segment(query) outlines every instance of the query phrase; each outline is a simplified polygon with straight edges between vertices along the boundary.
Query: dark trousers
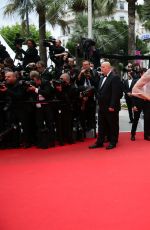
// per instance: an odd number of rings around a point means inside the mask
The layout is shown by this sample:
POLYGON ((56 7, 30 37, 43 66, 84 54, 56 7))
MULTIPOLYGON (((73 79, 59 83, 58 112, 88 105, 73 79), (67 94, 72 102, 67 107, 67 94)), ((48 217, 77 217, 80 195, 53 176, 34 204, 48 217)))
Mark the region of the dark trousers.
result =
POLYGON ((117 110, 116 112, 102 111, 99 110, 98 119, 98 134, 97 143, 99 144, 103 144, 105 139, 105 136, 107 136, 111 144, 116 144, 118 142, 119 130, 119 113, 117 110))
POLYGON ((49 137, 50 142, 54 142, 55 138, 54 123, 53 116, 53 112, 51 106, 47 104, 43 104, 42 106, 41 104, 41 108, 36 108, 36 125, 38 134, 42 132, 44 132, 45 128, 47 128, 48 129, 49 137))
POLYGON ((21 118, 22 116, 21 124, 22 122, 23 133, 22 142, 25 144, 35 144, 36 140, 36 132, 35 115, 35 106, 31 104, 28 104, 23 107, 21 112, 22 112, 21 118))
POLYGON ((144 118, 144 137, 146 137, 150 136, 150 102, 149 101, 145 101, 144 104, 143 108, 144 118))
POLYGON ((61 107, 57 108, 55 112, 56 130, 57 138, 60 144, 62 145, 66 142, 71 143, 73 142, 73 118, 72 109, 71 111, 70 105, 64 105, 61 107))
POLYGON ((130 122, 131 121, 132 123, 133 119, 133 115, 132 106, 132 102, 131 98, 126 98, 126 102, 128 110, 130 122))
POLYGON ((142 108, 138 108, 138 111, 134 112, 134 119, 132 124, 131 135, 135 135, 136 133, 136 131, 137 127, 141 112, 143 111, 144 115, 144 137, 146 137, 150 136, 150 102, 146 101, 143 101, 143 105, 142 108))
POLYGON ((134 117, 131 130, 131 135, 133 135, 133 137, 136 133, 137 127, 141 112, 142 112, 142 109, 139 108, 137 112, 136 110, 134 113, 134 117))

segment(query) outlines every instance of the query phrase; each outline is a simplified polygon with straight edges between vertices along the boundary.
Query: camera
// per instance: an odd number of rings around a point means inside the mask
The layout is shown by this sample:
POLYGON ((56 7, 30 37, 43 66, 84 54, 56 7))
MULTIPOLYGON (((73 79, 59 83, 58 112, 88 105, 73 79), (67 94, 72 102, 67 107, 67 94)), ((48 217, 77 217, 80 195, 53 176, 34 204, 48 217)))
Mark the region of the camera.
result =
POLYGON ((81 92, 81 96, 84 97, 89 97, 94 95, 94 86, 90 86, 92 87, 89 87, 85 90, 81 92))
POLYGON ((26 89, 31 86, 35 85, 35 82, 32 80, 26 81, 28 80, 20 80, 19 82, 19 86, 20 84, 22 86, 26 89))
POLYGON ((48 39, 44 39, 43 42, 43 46, 48 47, 51 45, 48 43, 52 43, 54 46, 55 44, 56 39, 54 37, 50 36, 48 39))
POLYGON ((57 80, 53 79, 52 83, 53 83, 54 88, 59 85, 62 85, 63 81, 60 79, 55 79, 57 80))
POLYGON ((22 46, 22 45, 25 40, 24 38, 21 38, 19 33, 17 33, 14 41, 14 45, 16 46, 17 45, 22 46))
POLYGON ((91 75, 90 70, 91 69, 86 69, 84 73, 84 75, 89 75, 87 76, 91 75))

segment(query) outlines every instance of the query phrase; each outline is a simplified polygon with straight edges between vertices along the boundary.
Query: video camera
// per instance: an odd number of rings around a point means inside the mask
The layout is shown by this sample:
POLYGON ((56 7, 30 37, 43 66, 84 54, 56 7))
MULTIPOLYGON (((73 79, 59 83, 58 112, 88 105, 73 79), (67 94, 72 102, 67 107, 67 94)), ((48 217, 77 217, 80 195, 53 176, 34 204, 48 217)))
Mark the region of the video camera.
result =
POLYGON ((53 43, 51 44, 55 45, 56 39, 54 37, 50 36, 48 39, 44 39, 43 42, 43 46, 45 47, 49 47, 51 45, 48 43, 53 43))
POLYGON ((16 46, 17 45, 22 46, 22 45, 25 40, 24 38, 21 38, 19 33, 17 33, 14 41, 14 45, 16 46))

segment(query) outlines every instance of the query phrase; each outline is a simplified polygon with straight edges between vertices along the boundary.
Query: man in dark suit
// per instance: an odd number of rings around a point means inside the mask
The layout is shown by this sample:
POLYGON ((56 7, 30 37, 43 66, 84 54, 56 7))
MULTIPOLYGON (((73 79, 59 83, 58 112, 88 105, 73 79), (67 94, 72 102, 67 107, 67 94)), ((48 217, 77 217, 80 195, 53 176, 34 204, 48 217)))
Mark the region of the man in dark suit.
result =
POLYGON ((84 132, 91 130, 94 126, 95 128, 95 118, 96 106, 95 95, 98 81, 98 77, 96 76, 94 76, 94 74, 90 67, 90 63, 88 60, 84 60, 82 63, 82 67, 80 72, 76 81, 79 91, 84 92, 87 90, 91 89, 89 88, 94 89, 91 91, 91 95, 85 95, 81 93, 81 98, 80 96, 81 102, 80 118, 82 129, 83 127, 84 132))
POLYGON ((125 94, 125 98, 128 110, 129 115, 129 119, 130 119, 129 123, 132 123, 133 122, 133 118, 132 103, 132 89, 134 85, 136 82, 136 81, 134 78, 133 80, 132 73, 131 71, 128 71, 128 79, 123 82, 123 90, 125 94))
POLYGON ((106 134, 109 138, 110 143, 106 148, 106 149, 110 149, 115 148, 118 141, 119 131, 119 117, 120 103, 120 99, 122 96, 122 86, 121 81, 119 77, 113 73, 112 68, 109 62, 103 62, 101 65, 101 70, 104 77, 101 77, 99 84, 98 95, 99 111, 98 126, 99 124, 98 131, 98 136, 97 140, 95 144, 91 146, 88 147, 91 148, 98 148, 103 147, 103 146, 106 134))
POLYGON ((46 148, 55 146, 55 136, 54 123, 54 119, 52 107, 51 103, 47 102, 50 101, 54 98, 54 90, 50 83, 44 79, 42 79, 38 71, 31 71, 30 74, 30 78, 33 80, 34 84, 29 86, 27 90, 32 96, 35 101, 37 101, 36 106, 36 124, 38 140, 38 147, 42 148, 46 148))

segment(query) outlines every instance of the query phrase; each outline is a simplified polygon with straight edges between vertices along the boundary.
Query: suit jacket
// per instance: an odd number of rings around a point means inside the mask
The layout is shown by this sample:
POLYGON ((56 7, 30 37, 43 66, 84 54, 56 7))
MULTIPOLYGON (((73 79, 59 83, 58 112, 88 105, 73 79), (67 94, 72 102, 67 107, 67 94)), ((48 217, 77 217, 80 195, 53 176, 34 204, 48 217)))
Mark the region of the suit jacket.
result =
POLYGON ((124 81, 123 84, 123 90, 125 94, 125 99, 131 99, 131 97, 129 97, 127 93, 131 93, 132 91, 133 86, 134 86, 136 82, 135 78, 134 80, 133 78, 130 86, 129 88, 129 84, 128 79, 124 81))
POLYGON ((119 77, 120 76, 115 75, 111 72, 107 77, 103 85, 102 84, 104 77, 101 77, 99 84, 98 93, 98 100, 100 108, 100 111, 108 111, 109 106, 110 107, 115 109, 115 111, 119 111, 120 109, 120 100, 123 94, 123 91, 121 81, 119 77))
POLYGON ((54 98, 54 89, 49 82, 44 79, 42 79, 41 85, 37 87, 38 89, 38 93, 34 92, 31 92, 30 95, 31 96, 33 100, 37 100, 38 102, 39 98, 39 95, 42 95, 45 99, 46 101, 51 100, 54 98))

